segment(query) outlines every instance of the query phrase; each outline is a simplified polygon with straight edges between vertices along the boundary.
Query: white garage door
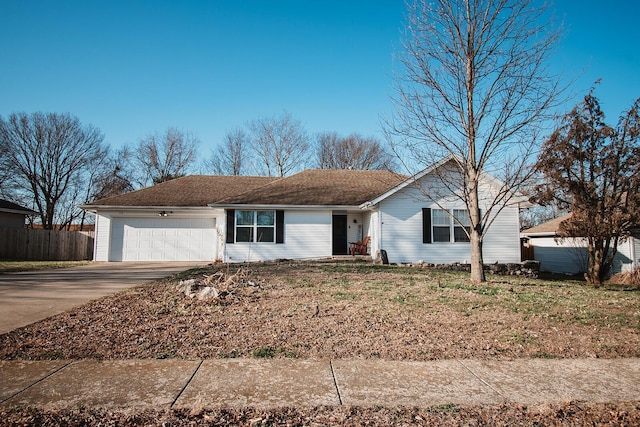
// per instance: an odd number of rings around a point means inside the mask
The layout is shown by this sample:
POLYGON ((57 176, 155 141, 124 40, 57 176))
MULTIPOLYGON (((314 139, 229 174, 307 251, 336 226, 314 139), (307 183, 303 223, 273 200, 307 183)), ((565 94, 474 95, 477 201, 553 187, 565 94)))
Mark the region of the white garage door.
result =
POLYGON ((216 260, 217 238, 215 226, 215 219, 153 218, 115 218, 112 223, 110 261, 212 261, 216 260))

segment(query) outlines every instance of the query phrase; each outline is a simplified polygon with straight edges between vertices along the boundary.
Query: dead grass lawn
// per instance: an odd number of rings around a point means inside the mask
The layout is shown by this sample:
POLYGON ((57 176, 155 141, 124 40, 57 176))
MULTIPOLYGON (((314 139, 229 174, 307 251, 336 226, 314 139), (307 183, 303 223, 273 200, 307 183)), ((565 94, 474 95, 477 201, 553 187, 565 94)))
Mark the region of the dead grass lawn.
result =
POLYGON ((179 280, 191 277, 201 278, 221 269, 233 274, 239 266, 214 266, 194 270, 173 279, 146 284, 90 303, 71 311, 0 336, 0 359, 153 358, 294 357, 301 358, 380 358, 394 360, 425 360, 459 358, 494 359, 525 358, 640 357, 640 292, 619 287, 594 289, 576 281, 549 281, 490 275, 488 283, 476 285, 469 282, 467 274, 411 267, 375 266, 359 262, 280 262, 241 266, 258 286, 234 295, 220 304, 187 298, 175 289, 179 280))

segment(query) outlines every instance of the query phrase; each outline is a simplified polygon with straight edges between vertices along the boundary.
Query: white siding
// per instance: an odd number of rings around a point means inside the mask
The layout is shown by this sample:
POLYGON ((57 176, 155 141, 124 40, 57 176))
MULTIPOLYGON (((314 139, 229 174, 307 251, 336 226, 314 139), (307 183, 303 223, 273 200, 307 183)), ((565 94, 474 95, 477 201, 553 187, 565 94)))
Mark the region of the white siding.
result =
MULTIPOLYGON (((534 248, 534 258, 540 262, 541 270, 555 273, 574 274, 585 272, 588 268, 588 256, 586 247, 587 243, 585 239, 567 239, 557 240, 553 237, 530 237, 530 243, 534 248)), ((615 274, 623 271, 629 271, 632 267, 634 254, 632 253, 636 239, 630 239, 626 241, 618 244, 618 250, 612 266, 611 274, 615 274)))
POLYGON ((535 238, 530 238, 530 243, 534 248, 534 258, 539 261, 541 270, 555 273, 574 274, 586 271, 587 267, 587 255, 584 243, 582 243, 574 239, 566 240, 562 242, 558 241, 553 237, 537 237, 535 238))
POLYGON ((496 218, 485 235, 483 243, 483 257, 485 263, 515 263, 520 262, 520 244, 519 209, 515 207, 505 207, 496 218))
POLYGON ((373 259, 379 259, 380 255, 380 232, 379 221, 380 215, 378 210, 371 211, 367 211, 365 215, 365 235, 371 236, 370 246, 370 253, 373 259))
POLYGON ((110 239, 111 229, 111 221, 109 217, 100 214, 96 214, 95 223, 95 231, 94 254, 94 261, 109 261, 110 239))
POLYGON ((347 236, 348 242, 358 242, 363 240, 366 235, 365 233, 364 235, 363 216, 360 212, 356 214, 350 212, 347 216, 347 236))
POLYGON ((330 257, 332 253, 332 211, 285 211, 284 218, 284 244, 266 243, 242 243, 226 244, 226 261, 232 262, 261 261, 280 259, 304 259, 330 257))
POLYGON ((631 237, 618 245, 618 251, 614 260, 612 268, 612 274, 619 273, 625 271, 630 271, 633 269, 634 257, 634 241, 635 239, 631 237))
MULTIPOLYGON (((417 189, 408 187, 382 201, 379 206, 381 225, 381 237, 379 242, 380 248, 386 250, 390 262, 414 262, 420 260, 430 263, 450 263, 454 262, 469 263, 471 257, 469 243, 423 243, 422 218, 422 208, 438 209, 438 206, 427 200, 423 194, 417 189)), ((492 263, 497 261, 503 263, 520 262, 519 217, 517 208, 505 208, 486 234, 483 249, 484 263, 492 263)), ((441 199, 440 204, 449 209, 465 209, 460 201, 441 199)))
POLYGON ((640 266, 640 238, 634 238, 633 241, 634 247, 633 245, 634 251, 634 259, 633 259, 635 268, 639 268, 640 266))

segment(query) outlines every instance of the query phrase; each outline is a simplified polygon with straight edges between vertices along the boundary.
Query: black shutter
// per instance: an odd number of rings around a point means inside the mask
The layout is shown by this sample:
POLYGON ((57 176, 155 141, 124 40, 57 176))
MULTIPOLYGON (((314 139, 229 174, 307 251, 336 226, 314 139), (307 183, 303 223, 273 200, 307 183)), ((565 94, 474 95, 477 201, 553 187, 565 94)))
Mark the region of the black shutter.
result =
POLYGON ((423 208, 422 211, 423 234, 423 243, 432 243, 431 236, 431 208, 423 208))
POLYGON ((276 210, 276 244, 280 244, 284 243, 284 211, 282 210, 276 210))
POLYGON ((235 210, 229 208, 226 212, 226 243, 234 243, 235 239, 235 210))

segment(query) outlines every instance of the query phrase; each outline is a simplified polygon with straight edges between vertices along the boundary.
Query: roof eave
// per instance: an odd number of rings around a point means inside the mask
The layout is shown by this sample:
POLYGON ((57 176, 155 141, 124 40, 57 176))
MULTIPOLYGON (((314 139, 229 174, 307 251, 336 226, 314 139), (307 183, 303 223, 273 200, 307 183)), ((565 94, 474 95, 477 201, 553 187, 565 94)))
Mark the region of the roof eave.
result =
POLYGON ((409 177, 398 184, 377 197, 360 205, 362 209, 368 209, 384 200, 385 199, 399 191, 414 183, 443 165, 456 158, 456 155, 450 155, 433 164, 421 171, 409 177))
POLYGON ((356 205, 304 205, 270 204, 209 204, 210 207, 224 209, 240 209, 255 210, 259 209, 282 210, 361 210, 360 206, 356 205))
POLYGON ((0 208, 0 212, 27 215, 38 215, 38 213, 34 211, 28 210, 13 209, 7 208, 0 208))
POLYGON ((209 205, 195 206, 172 206, 168 205, 150 206, 134 206, 112 205, 80 205, 79 208, 92 213, 99 211, 112 211, 117 210, 122 211, 126 210, 127 211, 172 210, 208 210, 213 207, 209 205))
POLYGON ((551 232, 548 231, 544 232, 522 232, 520 233, 521 237, 553 237, 557 236, 557 232, 551 232))

